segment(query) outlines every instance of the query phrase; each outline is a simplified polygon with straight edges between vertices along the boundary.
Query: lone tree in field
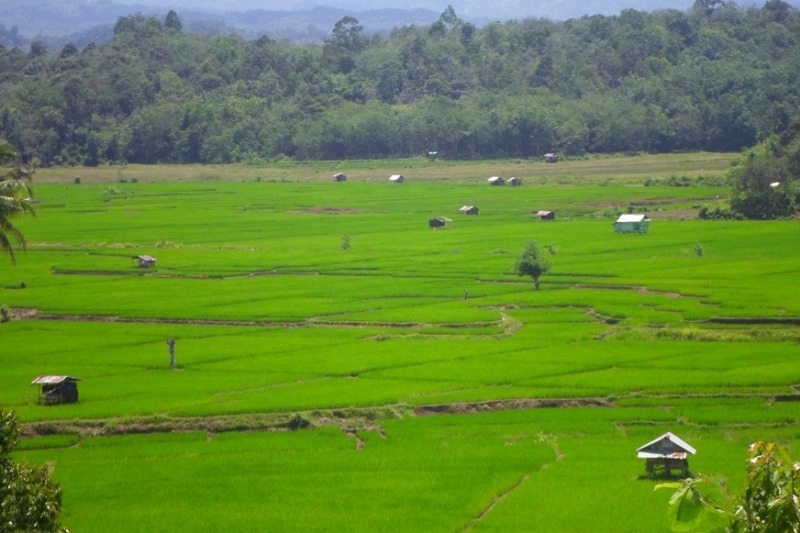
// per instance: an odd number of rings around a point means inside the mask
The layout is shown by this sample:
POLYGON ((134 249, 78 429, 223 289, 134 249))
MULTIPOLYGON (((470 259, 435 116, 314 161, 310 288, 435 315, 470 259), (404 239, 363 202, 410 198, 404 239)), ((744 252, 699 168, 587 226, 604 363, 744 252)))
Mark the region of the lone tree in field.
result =
POLYGON ((14 251, 12 245, 12 239, 24 249, 25 245, 24 235, 11 223, 11 218, 23 214, 35 215, 31 201, 30 175, 29 170, 18 164, 17 155, 10 145, 0 140, 0 164, 2 168, 0 172, 0 250, 9 252, 12 263, 16 263, 14 251))
POLYGON ((528 241, 524 249, 518 257, 515 266, 515 270, 519 276, 530 276, 537 291, 540 285, 539 278, 550 270, 550 265, 547 259, 542 253, 534 241, 528 241))
POLYGON ((751 153, 746 158, 744 162, 733 169, 731 173, 735 186, 731 207, 736 211, 751 219, 762 220, 789 217, 795 212, 795 194, 793 188, 792 178, 784 161, 771 155, 751 153))
POLYGON ((0 532, 69 532, 61 527, 59 517, 61 510, 61 490, 58 484, 50 479, 46 467, 36 468, 15 462, 9 456, 18 443, 19 437, 19 429, 14 412, 0 410, 0 532))

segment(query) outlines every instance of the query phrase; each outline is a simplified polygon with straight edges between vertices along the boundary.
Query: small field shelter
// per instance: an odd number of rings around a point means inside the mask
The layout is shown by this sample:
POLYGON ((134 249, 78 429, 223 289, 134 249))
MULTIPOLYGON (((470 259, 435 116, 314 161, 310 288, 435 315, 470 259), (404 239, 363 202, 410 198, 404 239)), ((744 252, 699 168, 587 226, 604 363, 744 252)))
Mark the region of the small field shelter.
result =
POLYGON ((137 266, 140 268, 148 268, 156 266, 156 258, 148 255, 139 255, 132 258, 137 261, 137 266))
POLYGON ((78 391, 77 382, 81 379, 76 377, 61 375, 55 376, 48 375, 36 377, 31 384, 41 386, 41 392, 37 403, 44 405, 51 405, 63 403, 74 403, 78 401, 78 391))
POLYGON ((668 432, 638 448, 636 457, 646 459, 645 466, 648 476, 660 475, 671 476, 673 470, 677 470, 682 477, 689 477, 688 454, 696 455, 696 451, 694 448, 674 434, 668 432))
POLYGON ((443 217, 436 217, 428 220, 428 224, 429 228, 434 229, 446 227, 445 226, 447 219, 443 217))
POLYGON ((650 219, 643 214, 623 214, 613 223, 614 232, 619 233, 647 233, 649 228, 650 219))

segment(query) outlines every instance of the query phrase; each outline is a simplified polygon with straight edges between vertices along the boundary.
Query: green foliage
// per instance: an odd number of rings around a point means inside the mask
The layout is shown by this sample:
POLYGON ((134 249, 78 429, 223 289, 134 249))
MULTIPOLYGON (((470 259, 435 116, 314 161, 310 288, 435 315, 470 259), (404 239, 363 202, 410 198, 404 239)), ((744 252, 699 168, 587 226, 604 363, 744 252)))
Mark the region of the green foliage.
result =
POLYGON ((13 224, 11 219, 24 214, 35 215, 32 199, 32 192, 30 187, 31 171, 28 166, 19 164, 17 156, 12 147, 0 139, 0 164, 4 168, 0 173, 0 250, 9 252, 12 263, 16 263, 15 255, 12 244, 12 239, 25 248, 25 239, 23 233, 13 224))
POLYGON ((669 513, 673 531, 722 531, 756 533, 789 532, 800 532, 800 463, 793 461, 786 451, 777 443, 756 442, 750 446, 746 465, 747 475, 742 495, 734 497, 728 497, 721 481, 701 475, 678 483, 661 484, 655 488, 677 489, 669 501, 669 513))
POLYGON ((7 533, 35 531, 45 533, 67 531, 61 528, 59 515, 61 511, 61 490, 58 484, 52 481, 46 468, 33 468, 15 461, 8 456, 17 446, 19 439, 19 430, 14 412, 0 409, 0 531, 7 533))
POLYGON ((735 190, 735 194, 731 202, 731 208, 735 211, 741 213, 747 218, 761 220, 780 218, 791 216, 795 210, 795 194, 793 184, 793 178, 789 173, 785 162, 769 154, 759 154, 751 152, 742 164, 733 167, 732 174, 735 190))
MULTIPOLYGON (((538 290, 540 285, 540 277, 549 271, 551 266, 548 259, 540 250, 535 241, 528 241, 517 259, 514 267, 517 274, 521 276, 530 276, 534 283, 536 290, 538 290)), ((549 246, 547 247, 551 252, 555 249, 549 246)))
POLYGON ((37 156, 46 164, 71 165, 131 162, 214 163, 282 158, 327 159, 418 156, 434 149, 444 158, 539 157, 552 150, 570 156, 602 152, 639 153, 696 150, 737 151, 790 128, 787 118, 798 114, 798 65, 800 13, 796 9, 740 8, 731 3, 721 7, 647 13, 629 9, 617 16, 596 16, 561 22, 538 19, 490 23, 482 28, 462 21, 450 6, 430 27, 401 27, 385 36, 367 36, 358 20, 348 15, 337 22, 325 43, 294 44, 263 37, 250 42, 236 36, 210 37, 184 32, 178 14, 170 10, 163 21, 139 14, 118 19, 111 42, 49 54, 40 43, 31 46, 30 55, 14 49, 0 51, 0 129, 26 157, 37 156))

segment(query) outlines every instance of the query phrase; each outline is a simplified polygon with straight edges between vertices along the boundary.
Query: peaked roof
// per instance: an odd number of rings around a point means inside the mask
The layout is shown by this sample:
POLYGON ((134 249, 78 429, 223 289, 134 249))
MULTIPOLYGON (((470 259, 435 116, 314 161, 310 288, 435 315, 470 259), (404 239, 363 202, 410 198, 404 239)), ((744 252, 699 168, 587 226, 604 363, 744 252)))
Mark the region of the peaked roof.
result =
POLYGON ((646 215, 642 214, 622 214, 615 222, 641 222, 647 219, 646 215))
POLYGON ((70 376, 61 376, 39 376, 32 381, 31 385, 43 384, 57 384, 61 383, 65 381, 78 381, 82 379, 70 376))
POLYGON ((686 442, 670 432, 668 432, 637 449, 639 458, 647 458, 664 457, 676 454, 680 454, 684 455, 687 453, 696 454, 696 450, 686 442))

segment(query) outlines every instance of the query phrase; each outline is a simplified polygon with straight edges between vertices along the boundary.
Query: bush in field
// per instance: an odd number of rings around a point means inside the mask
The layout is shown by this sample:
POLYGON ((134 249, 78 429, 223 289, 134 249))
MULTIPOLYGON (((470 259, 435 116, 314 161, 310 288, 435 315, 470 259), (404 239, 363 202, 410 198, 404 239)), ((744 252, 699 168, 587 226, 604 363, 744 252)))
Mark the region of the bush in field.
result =
POLYGON ((534 241, 528 241, 525 247, 517 259, 515 266, 515 270, 519 276, 531 276, 535 287, 538 291, 540 283, 539 278, 550 270, 550 265, 547 259, 542 253, 534 241))
POLYGON ((0 532, 68 532, 60 527, 59 518, 61 507, 61 490, 58 484, 52 481, 46 468, 34 468, 14 462, 9 456, 18 443, 19 431, 15 413, 0 410, 0 532))
POLYGON ((740 220, 744 218, 742 214, 733 210, 728 207, 720 205, 712 205, 714 206, 704 205, 699 212, 699 216, 701 219, 712 220, 740 220))
POLYGON ((670 488, 677 489, 670 500, 670 516, 673 531, 719 531, 763 533, 800 531, 800 462, 793 461, 784 449, 774 443, 756 442, 750 446, 747 464, 747 477, 743 493, 735 498, 726 497, 724 488, 718 480, 702 475, 675 483, 660 484, 655 488, 670 488))

